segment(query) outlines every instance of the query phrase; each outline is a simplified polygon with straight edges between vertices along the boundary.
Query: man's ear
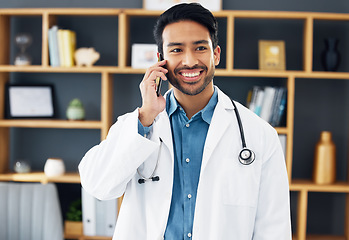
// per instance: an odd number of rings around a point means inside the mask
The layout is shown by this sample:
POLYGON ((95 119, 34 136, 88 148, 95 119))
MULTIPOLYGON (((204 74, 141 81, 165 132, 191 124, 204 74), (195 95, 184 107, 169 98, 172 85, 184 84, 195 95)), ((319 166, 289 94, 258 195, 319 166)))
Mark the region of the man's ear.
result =
POLYGON ((218 46, 214 49, 214 61, 216 67, 219 63, 220 61, 220 59, 221 50, 220 46, 216 45, 218 46))

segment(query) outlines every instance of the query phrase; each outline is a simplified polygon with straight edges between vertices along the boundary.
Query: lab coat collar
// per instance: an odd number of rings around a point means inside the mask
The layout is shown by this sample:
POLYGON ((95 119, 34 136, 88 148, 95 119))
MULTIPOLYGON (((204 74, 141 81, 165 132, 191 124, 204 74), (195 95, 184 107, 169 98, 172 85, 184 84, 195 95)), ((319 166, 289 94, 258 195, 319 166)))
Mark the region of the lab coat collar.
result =
MULTIPOLYGON (((207 105, 200 111, 195 114, 192 118, 193 119, 198 115, 200 114, 202 119, 206 122, 206 123, 211 124, 212 117, 215 106, 216 108, 216 104, 218 101, 218 92, 217 94, 218 88, 214 88, 214 92, 209 101, 207 105)), ((181 109, 181 107, 174 96, 173 91, 170 91, 166 99, 166 110, 170 118, 173 113, 179 109, 181 109)))

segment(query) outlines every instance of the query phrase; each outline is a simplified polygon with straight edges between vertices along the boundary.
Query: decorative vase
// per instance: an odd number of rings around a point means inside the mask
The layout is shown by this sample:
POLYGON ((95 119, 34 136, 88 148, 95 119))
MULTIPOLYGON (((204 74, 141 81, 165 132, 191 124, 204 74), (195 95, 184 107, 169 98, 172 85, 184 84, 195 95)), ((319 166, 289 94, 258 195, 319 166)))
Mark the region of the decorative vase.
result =
POLYGON ((72 120, 83 120, 85 117, 85 111, 83 106, 80 100, 76 98, 77 99, 74 99, 70 102, 66 112, 67 119, 72 120))
POLYGON ((336 71, 338 68, 340 61, 340 55, 338 49, 337 50, 338 42, 339 40, 335 38, 327 38, 323 41, 325 41, 325 49, 322 54, 322 61, 325 71, 336 71))
POLYGON ((63 160, 59 158, 48 158, 45 164, 44 168, 44 172, 46 176, 51 177, 59 176, 64 174, 65 172, 65 166, 63 160))
POLYGON ((336 147, 332 140, 332 136, 331 132, 323 131, 320 136, 320 138, 315 148, 314 164, 313 175, 313 181, 318 184, 330 184, 335 182, 336 178, 336 147))

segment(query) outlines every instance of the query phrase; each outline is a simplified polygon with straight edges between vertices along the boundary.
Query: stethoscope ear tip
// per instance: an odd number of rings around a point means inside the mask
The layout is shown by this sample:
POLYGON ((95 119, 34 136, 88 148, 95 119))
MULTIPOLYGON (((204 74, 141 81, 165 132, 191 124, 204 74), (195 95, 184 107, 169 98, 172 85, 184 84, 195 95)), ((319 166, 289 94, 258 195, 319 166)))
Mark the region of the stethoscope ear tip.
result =
POLYGON ((138 183, 141 184, 145 183, 145 179, 140 179, 139 178, 138 183))

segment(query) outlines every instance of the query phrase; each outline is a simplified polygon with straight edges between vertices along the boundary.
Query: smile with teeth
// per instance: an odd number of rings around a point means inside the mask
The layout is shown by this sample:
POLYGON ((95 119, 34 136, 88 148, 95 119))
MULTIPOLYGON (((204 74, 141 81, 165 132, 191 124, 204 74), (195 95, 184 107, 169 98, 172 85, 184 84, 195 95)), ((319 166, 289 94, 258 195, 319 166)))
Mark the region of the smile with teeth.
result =
POLYGON ((201 71, 196 71, 198 72, 182 72, 179 74, 186 78, 193 78, 198 77, 201 73, 201 71))

